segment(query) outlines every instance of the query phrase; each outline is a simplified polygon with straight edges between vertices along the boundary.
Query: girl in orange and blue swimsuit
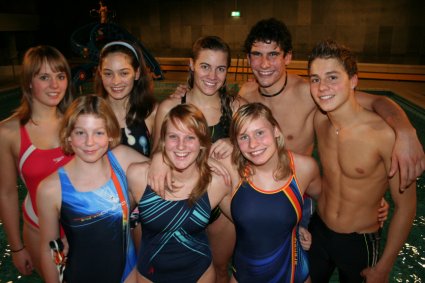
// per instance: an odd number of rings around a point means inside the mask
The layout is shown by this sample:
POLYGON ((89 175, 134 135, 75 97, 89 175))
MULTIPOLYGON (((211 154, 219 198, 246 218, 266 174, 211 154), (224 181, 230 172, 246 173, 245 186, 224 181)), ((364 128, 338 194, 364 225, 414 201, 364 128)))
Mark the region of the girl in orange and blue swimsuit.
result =
MULTIPOLYGON (((295 172, 287 182, 281 187, 270 191, 259 188, 249 180, 244 180, 237 188, 232 199, 231 206, 232 217, 236 228, 237 240, 233 258, 234 276, 238 282, 304 282, 308 275, 308 261, 306 253, 301 247, 297 235, 297 226, 302 214, 302 206, 303 202, 297 182, 295 172)), ((292 156, 291 155, 291 167, 294 172, 292 156)))
POLYGON ((286 150, 281 131, 269 108, 261 103, 252 103, 240 107, 234 114, 230 130, 230 138, 234 147, 232 155, 232 165, 228 167, 233 184, 236 184, 231 203, 231 214, 236 230, 236 245, 233 257, 233 282, 278 282, 282 283, 305 282, 309 277, 308 263, 304 247, 308 248, 308 242, 303 238, 309 236, 308 232, 297 227, 302 215, 303 200, 302 195, 306 192, 313 196, 318 196, 321 189, 320 175, 317 163, 312 157, 296 154, 286 150))

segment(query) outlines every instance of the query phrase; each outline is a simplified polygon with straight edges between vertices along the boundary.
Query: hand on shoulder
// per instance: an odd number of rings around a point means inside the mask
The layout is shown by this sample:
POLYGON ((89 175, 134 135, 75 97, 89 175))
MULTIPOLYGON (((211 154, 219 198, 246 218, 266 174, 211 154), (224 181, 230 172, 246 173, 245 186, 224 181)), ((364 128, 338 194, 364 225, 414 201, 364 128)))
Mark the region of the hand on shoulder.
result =
POLYGON ((190 90, 189 86, 185 84, 182 84, 178 85, 174 92, 168 97, 170 98, 174 98, 181 99, 186 93, 186 92, 190 90))
POLYGON ((246 97, 258 92, 258 88, 259 86, 254 78, 243 83, 239 91, 239 96, 246 98, 246 97))

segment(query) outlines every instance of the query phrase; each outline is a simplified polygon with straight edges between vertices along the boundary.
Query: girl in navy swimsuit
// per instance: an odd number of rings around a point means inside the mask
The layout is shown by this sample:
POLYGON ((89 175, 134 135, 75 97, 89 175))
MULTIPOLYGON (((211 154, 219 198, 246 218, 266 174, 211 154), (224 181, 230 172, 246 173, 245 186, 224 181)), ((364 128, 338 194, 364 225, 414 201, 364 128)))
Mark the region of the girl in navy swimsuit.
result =
POLYGON ((309 234, 298 235, 298 224, 302 215, 303 193, 307 191, 312 196, 318 196, 321 190, 319 169, 315 160, 311 157, 300 155, 287 151, 284 145, 283 136, 277 122, 273 117, 269 108, 259 103, 250 103, 239 108, 234 115, 230 131, 230 138, 234 147, 232 155, 232 164, 226 164, 231 175, 234 190, 231 205, 231 214, 236 230, 236 244, 233 257, 233 275, 232 282, 303 282, 308 280, 308 263, 306 254, 301 245, 301 238, 309 234))
POLYGON ((206 231, 212 208, 220 204, 228 208, 230 203, 230 188, 221 177, 211 172, 210 168, 207 163, 211 142, 210 135, 206 121, 201 111, 191 104, 181 104, 172 109, 164 119, 161 129, 158 149, 166 162, 172 170, 172 175, 175 180, 185 183, 178 190, 166 191, 163 199, 157 195, 147 184, 147 174, 150 166, 146 164, 132 165, 128 171, 129 186, 132 193, 139 202, 139 216, 143 232, 138 262, 139 282, 180 282, 184 283, 197 282, 215 282, 215 270, 212 264, 212 257, 206 231))

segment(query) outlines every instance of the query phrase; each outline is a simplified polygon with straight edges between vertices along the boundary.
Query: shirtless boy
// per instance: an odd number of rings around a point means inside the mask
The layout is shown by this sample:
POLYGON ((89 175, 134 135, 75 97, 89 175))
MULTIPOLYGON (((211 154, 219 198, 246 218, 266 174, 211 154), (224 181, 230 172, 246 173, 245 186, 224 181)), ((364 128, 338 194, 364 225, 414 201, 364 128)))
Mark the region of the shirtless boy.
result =
MULTIPOLYGON (((259 21, 253 26, 244 43, 244 48, 256 82, 248 82, 243 85, 239 93, 243 97, 250 102, 260 102, 269 107, 279 124, 285 137, 285 142, 288 149, 297 153, 311 155, 313 150, 314 140, 313 117, 317 109, 314 101, 311 96, 309 82, 297 75, 288 73, 287 68, 292 58, 292 41, 290 32, 284 23, 274 18, 259 21)), ((415 129, 413 128, 403 110, 389 99, 381 96, 376 96, 355 91, 355 99, 365 108, 376 112, 396 131, 396 139, 389 176, 393 176, 398 169, 399 162, 401 176, 400 189, 403 189, 414 181, 425 170, 425 157, 423 149, 416 135, 415 129)))
POLYGON ((356 59, 348 49, 332 41, 324 41, 317 44, 314 48, 308 62, 310 88, 313 98, 323 112, 316 111, 313 119, 318 142, 318 149, 323 170, 322 193, 319 197, 317 211, 313 216, 309 227, 314 239, 310 251, 311 277, 313 282, 328 282, 335 268, 339 270, 340 282, 369 282, 388 282, 390 272, 399 252, 409 233, 416 211, 416 185, 414 181, 404 192, 399 192, 399 173, 395 174, 392 178, 388 178, 391 165, 391 156, 397 135, 381 117, 361 106, 355 98, 355 91, 358 81, 356 59), (376 218, 376 211, 388 187, 395 206, 394 213, 390 222, 386 245, 379 260, 379 224, 376 218))

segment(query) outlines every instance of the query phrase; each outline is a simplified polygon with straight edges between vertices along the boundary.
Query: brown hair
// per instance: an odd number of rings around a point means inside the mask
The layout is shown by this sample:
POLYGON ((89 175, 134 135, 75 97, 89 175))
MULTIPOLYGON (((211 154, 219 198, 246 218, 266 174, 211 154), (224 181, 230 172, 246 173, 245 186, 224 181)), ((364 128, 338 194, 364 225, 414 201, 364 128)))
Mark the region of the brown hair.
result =
POLYGON ((211 142, 210 135, 206 119, 200 110, 195 106, 191 104, 179 104, 168 112, 164 119, 161 128, 159 145, 157 151, 161 152, 165 161, 169 166, 173 167, 173 166, 165 153, 165 139, 169 123, 173 123, 173 125, 179 128, 181 124, 185 125, 189 130, 193 131, 199 140, 201 148, 200 152, 196 160, 196 164, 198 167, 200 174, 199 180, 189 196, 189 203, 192 204, 196 202, 206 191, 208 186, 211 181, 211 170, 207 162, 209 153, 211 146, 211 142))
POLYGON ((334 59, 338 60, 343 67, 347 74, 349 78, 351 78, 358 73, 357 60, 356 56, 350 49, 343 45, 339 44, 336 41, 329 39, 318 42, 316 45, 315 45, 310 54, 308 58, 308 72, 310 76, 311 66, 314 60, 319 58, 322 59, 334 59))
POLYGON ((74 130, 75 124, 79 116, 85 114, 92 114, 104 120, 108 137, 112 139, 110 143, 110 149, 120 144, 120 135, 121 133, 118 121, 114 113, 104 98, 94 95, 87 95, 76 98, 65 113, 60 128, 60 141, 61 147, 65 154, 70 155, 74 153, 68 141, 72 131, 74 130))
MULTIPOLYGON (((226 69, 230 68, 231 62, 231 51, 229 46, 224 40, 217 36, 205 36, 197 39, 194 43, 192 47, 191 57, 194 63, 199 57, 201 52, 205 50, 220 51, 226 54, 227 58, 226 65, 226 69)), ((225 123, 222 124, 226 126, 225 127, 224 132, 228 132, 229 128, 226 125, 230 124, 233 112, 231 106, 236 97, 232 93, 228 93, 226 83, 225 81, 223 85, 219 90, 219 94, 221 106, 221 112, 223 116, 225 123)), ((194 88, 194 72, 189 68, 188 84, 190 88, 194 88)))
POLYGON ((33 98, 31 88, 32 79, 39 73, 44 63, 48 64, 54 72, 64 72, 67 79, 67 88, 64 97, 58 106, 58 110, 63 114, 73 99, 73 88, 71 82, 71 73, 69 65, 62 53, 52 46, 42 45, 39 46, 33 47, 27 50, 24 56, 22 64, 21 81, 22 97, 20 106, 15 111, 14 115, 18 117, 22 125, 26 124, 31 119, 33 98))
MULTIPOLYGON (((253 175, 255 171, 253 166, 249 166, 249 172, 246 171, 247 167, 250 163, 242 154, 238 145, 238 136, 244 126, 248 124, 253 120, 260 118, 264 118, 275 128, 281 131, 278 123, 273 116, 271 110, 266 106, 260 103, 251 103, 242 106, 235 112, 230 129, 230 139, 234 147, 232 154, 232 160, 234 164, 236 164, 239 175, 243 178, 246 178, 253 175)), ((290 165, 290 161, 288 153, 284 144, 284 139, 282 134, 276 140, 279 160, 278 165, 274 173, 275 180, 280 180, 288 176, 292 173, 292 169, 290 165)))

